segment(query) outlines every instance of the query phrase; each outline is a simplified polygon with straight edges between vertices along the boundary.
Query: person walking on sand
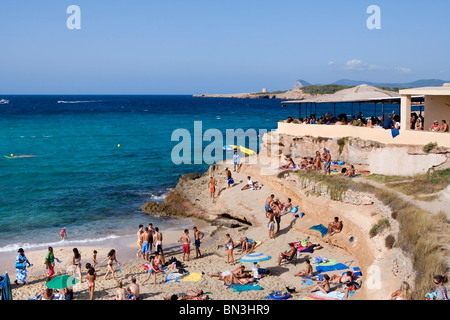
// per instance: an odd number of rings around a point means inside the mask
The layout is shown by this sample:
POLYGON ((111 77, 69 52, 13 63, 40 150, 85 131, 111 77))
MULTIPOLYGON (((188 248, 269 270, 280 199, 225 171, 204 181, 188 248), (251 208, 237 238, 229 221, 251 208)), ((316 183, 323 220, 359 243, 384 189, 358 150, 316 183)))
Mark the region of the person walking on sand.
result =
POLYGON ((233 157, 234 167, 234 172, 240 173, 239 172, 239 156, 237 150, 235 150, 234 153, 233 157))
POLYGON ((189 230, 185 228, 184 233, 180 238, 179 241, 183 243, 183 263, 185 260, 185 255, 187 255, 187 261, 189 261, 190 253, 190 243, 191 243, 189 235, 189 230))
POLYGON ((275 227, 275 216, 272 210, 273 209, 269 209, 268 213, 268 225, 269 235, 269 239, 274 239, 275 237, 274 233, 275 227))
POLYGON ((142 251, 142 256, 144 260, 148 260, 150 247, 149 244, 150 239, 150 235, 148 227, 146 227, 142 235, 142 248, 141 253, 142 251))
POLYGON ((268 216, 268 211, 271 210, 272 203, 274 202, 274 198, 275 198, 274 194, 271 194, 270 196, 266 198, 265 205, 266 219, 268 216))
POLYGON ((234 243, 230 235, 231 234, 226 234, 226 238, 227 238, 226 242, 221 245, 224 245, 227 249, 227 263, 234 265, 234 256, 233 258, 234 243))
POLYGON ((77 270, 80 277, 80 281, 82 284, 82 280, 81 261, 81 252, 76 248, 74 248, 73 251, 72 259, 73 273, 74 278, 77 270))
POLYGON ((196 226, 193 227, 194 234, 194 238, 196 253, 196 259, 202 256, 200 250, 200 246, 201 240, 205 235, 204 233, 198 230, 196 226))
POLYGON ((87 273, 87 279, 89 291, 89 294, 90 300, 94 300, 93 296, 94 296, 95 285, 96 275, 95 269, 92 267, 90 267, 87 273))
POLYGON ((54 274, 55 258, 52 247, 48 247, 48 252, 45 258, 44 262, 46 266, 46 270, 47 268, 49 272, 47 279, 47 281, 48 281, 52 279, 54 274))
POLYGON ((234 184, 234 180, 233 180, 231 171, 227 168, 225 168, 227 180, 227 189, 231 187, 234 184))
POLYGON ((143 226, 141 223, 138 228, 139 228, 137 232, 137 241, 138 249, 136 255, 138 258, 141 254, 142 248, 142 237, 141 237, 144 231, 143 230, 143 226))
POLYGON ((22 281, 25 286, 27 283, 27 266, 29 267, 33 266, 32 265, 26 257, 24 253, 24 249, 23 248, 19 248, 18 250, 18 254, 15 261, 16 277, 15 284, 18 285, 18 281, 22 281))
POLYGON ((216 181, 211 175, 208 185, 210 192, 210 196, 212 199, 213 201, 215 198, 215 191, 216 185, 216 181))
POLYGON ((104 261, 108 260, 107 269, 107 271, 104 278, 106 280, 109 273, 111 273, 114 281, 116 280, 113 267, 113 263, 116 262, 119 266, 120 264, 117 260, 116 256, 116 252, 115 249, 111 249, 107 256, 101 263, 106 262, 104 261))

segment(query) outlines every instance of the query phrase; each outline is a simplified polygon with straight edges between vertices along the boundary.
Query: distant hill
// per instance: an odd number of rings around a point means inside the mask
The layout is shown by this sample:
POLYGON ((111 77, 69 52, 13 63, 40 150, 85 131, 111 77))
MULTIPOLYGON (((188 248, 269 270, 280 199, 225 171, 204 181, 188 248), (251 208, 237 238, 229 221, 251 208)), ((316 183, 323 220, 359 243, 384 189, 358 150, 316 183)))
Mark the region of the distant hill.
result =
POLYGON ((420 87, 441 86, 445 83, 450 82, 438 79, 423 79, 407 83, 377 83, 365 81, 358 81, 346 79, 341 79, 331 84, 335 84, 343 86, 355 86, 365 84, 371 85, 377 87, 403 88, 420 87))
POLYGON ((312 84, 304 80, 297 80, 294 85, 294 89, 300 88, 312 85, 312 84))

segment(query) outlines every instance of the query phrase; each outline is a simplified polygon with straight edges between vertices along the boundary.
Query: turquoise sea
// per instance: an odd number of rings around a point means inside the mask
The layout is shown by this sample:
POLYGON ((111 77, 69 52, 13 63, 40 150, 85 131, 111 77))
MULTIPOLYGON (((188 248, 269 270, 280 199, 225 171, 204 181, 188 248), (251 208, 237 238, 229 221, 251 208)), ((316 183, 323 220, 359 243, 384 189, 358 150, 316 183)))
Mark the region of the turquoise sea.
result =
MULTIPOLYGON (((0 252, 15 251, 18 247, 31 248, 58 243, 60 229, 66 226, 69 242, 82 243, 134 234, 139 224, 147 225, 151 222, 162 229, 184 228, 187 219, 151 218, 139 210, 148 200, 161 201, 183 173, 205 172, 209 164, 174 164, 171 159, 171 151, 180 141, 171 141, 172 132, 177 129, 186 129, 193 134, 195 121, 202 121, 202 130, 218 129, 224 133, 226 129, 243 129, 270 130, 276 128, 278 120, 293 116, 298 117, 298 105, 288 105, 283 108, 280 100, 268 99, 197 98, 190 96, 56 96, 1 96, 10 103, 0 107, 0 252), (11 155, 33 155, 33 157, 6 158, 11 155)), ((331 106, 323 105, 317 108, 317 115, 325 114, 331 106)), ((361 111, 371 117, 372 107, 368 106, 361 111)), ((342 106, 338 111, 351 113, 342 106)))
POLYGON ((225 129, 276 129, 277 120, 287 117, 295 108, 282 108, 279 100, 253 100, 198 98, 187 96, 2 96, 11 102, 0 106, 0 252, 15 250, 19 247, 29 248, 58 243, 60 229, 66 226, 69 242, 80 243, 134 234, 138 225, 151 222, 162 229, 181 227, 187 222, 183 219, 151 218, 139 210, 148 200, 161 201, 183 173, 197 172, 202 173, 208 169, 208 164, 174 164, 171 160, 171 151, 178 141, 171 141, 172 131, 181 128, 193 132, 194 121, 202 121, 203 132, 213 127, 225 133, 225 129), (32 155, 35 157, 7 158, 12 155, 32 155))

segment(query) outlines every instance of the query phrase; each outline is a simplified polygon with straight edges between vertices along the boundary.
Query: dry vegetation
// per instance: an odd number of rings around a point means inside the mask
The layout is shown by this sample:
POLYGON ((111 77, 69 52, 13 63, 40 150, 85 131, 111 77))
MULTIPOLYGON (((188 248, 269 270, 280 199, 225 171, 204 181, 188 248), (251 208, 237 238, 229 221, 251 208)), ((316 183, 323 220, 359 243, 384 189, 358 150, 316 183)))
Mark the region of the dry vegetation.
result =
MULTIPOLYGON (((399 234, 386 237, 386 247, 396 246, 412 256, 414 268, 416 273, 413 296, 414 300, 423 300, 427 292, 433 290, 432 281, 434 275, 447 273, 447 267, 445 261, 446 252, 444 246, 449 242, 447 215, 443 212, 434 215, 415 206, 413 202, 407 202, 394 192, 384 190, 367 183, 356 182, 348 178, 337 176, 328 176, 314 172, 307 173, 297 172, 301 179, 306 179, 316 181, 327 186, 333 200, 340 200, 345 191, 349 189, 372 194, 391 210, 393 219, 397 220, 399 224, 399 234)), ((412 196, 418 193, 432 193, 443 189, 449 184, 450 168, 414 177, 407 182, 388 186, 412 196)), ((387 183, 405 180, 405 177, 374 176, 370 178, 387 183)), ((372 228, 370 236, 374 236, 383 228, 390 227, 384 219, 372 228)))

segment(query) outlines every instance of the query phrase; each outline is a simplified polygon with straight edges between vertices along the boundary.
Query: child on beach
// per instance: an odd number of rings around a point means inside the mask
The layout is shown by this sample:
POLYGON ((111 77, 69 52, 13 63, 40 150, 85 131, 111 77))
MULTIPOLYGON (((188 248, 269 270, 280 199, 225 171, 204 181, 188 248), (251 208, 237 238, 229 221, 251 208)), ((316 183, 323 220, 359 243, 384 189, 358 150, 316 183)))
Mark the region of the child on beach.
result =
POLYGON ((88 283, 89 293, 90 300, 93 300, 93 298, 95 287, 96 273, 94 268, 92 267, 90 267, 88 271, 87 278, 88 283))
POLYGON ((51 280, 54 274, 54 270, 55 262, 54 263, 55 258, 52 247, 48 247, 48 252, 45 258, 44 263, 46 265, 46 269, 48 269, 49 273, 47 279, 47 281, 51 280))
POLYGON ((64 226, 60 232, 61 241, 62 240, 68 239, 67 238, 66 228, 64 226))
POLYGON ((93 264, 94 269, 97 264, 98 264, 97 259, 97 251, 95 250, 93 250, 93 256, 92 258, 93 264))
POLYGON ((150 259, 150 261, 148 265, 148 273, 147 278, 142 282, 142 286, 146 281, 148 281, 151 275, 153 274, 154 280, 154 284, 156 284, 156 269, 154 263, 154 256, 151 256, 150 259))
POLYGON ((187 261, 189 261, 190 253, 190 243, 191 243, 189 235, 189 230, 185 228, 184 233, 179 240, 179 241, 183 243, 183 261, 185 261, 185 255, 187 255, 187 261))
POLYGON ((109 260, 107 266, 107 271, 104 278, 106 280, 109 273, 113 274, 112 275, 113 280, 115 281, 116 279, 115 280, 114 270, 112 266, 114 262, 115 262, 120 265, 116 258, 116 251, 113 249, 111 249, 111 250, 108 254, 107 258, 104 259, 101 263, 102 263, 107 260, 109 260))

